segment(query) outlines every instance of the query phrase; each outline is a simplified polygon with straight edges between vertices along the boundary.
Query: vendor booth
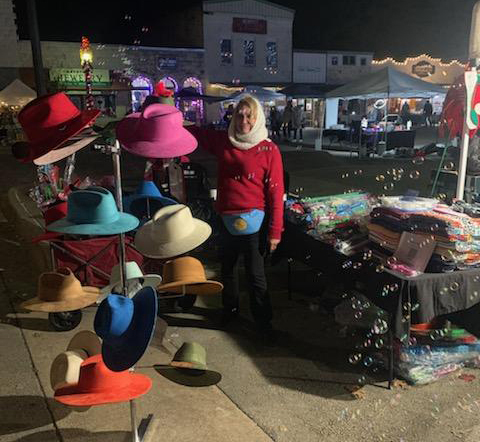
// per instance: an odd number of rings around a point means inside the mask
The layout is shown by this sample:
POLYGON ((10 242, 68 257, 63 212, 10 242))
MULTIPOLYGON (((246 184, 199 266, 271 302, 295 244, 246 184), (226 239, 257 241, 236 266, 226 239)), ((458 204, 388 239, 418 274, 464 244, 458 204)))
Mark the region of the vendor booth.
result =
MULTIPOLYGON (((410 127, 409 121, 403 121, 398 114, 390 115, 390 105, 392 99, 431 98, 445 95, 446 91, 443 87, 413 77, 390 67, 385 68, 361 77, 347 84, 326 93, 326 129, 339 131, 338 136, 348 138, 354 137, 352 141, 361 143, 361 139, 365 138, 367 143, 373 137, 377 138, 374 143, 383 142, 386 150, 400 147, 413 148, 415 140, 415 131, 399 134, 410 127), (371 104, 370 109, 365 109, 359 104, 359 109, 347 117, 343 124, 338 125, 339 105, 339 100, 376 100, 371 104), (370 118, 369 114, 375 112, 376 118, 370 118), (361 119, 366 119, 366 124, 361 126, 361 119)), ((402 118, 411 121, 412 117, 408 112, 408 118, 402 118)))

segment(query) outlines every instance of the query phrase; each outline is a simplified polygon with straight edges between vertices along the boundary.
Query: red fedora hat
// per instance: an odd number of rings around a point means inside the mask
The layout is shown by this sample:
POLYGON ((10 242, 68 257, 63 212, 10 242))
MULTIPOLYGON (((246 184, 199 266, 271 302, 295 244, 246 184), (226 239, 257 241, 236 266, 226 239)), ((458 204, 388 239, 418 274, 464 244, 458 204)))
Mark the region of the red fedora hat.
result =
POLYGON ((68 205, 66 201, 61 202, 49 207, 43 214, 44 219, 46 228, 44 233, 35 237, 30 242, 35 243, 42 241, 48 241, 62 236, 64 234, 60 233, 52 232, 48 231, 48 225, 67 216, 67 209, 68 205))
POLYGON ((142 374, 137 374, 127 370, 119 372, 114 372, 108 369, 104 363, 101 354, 97 354, 87 359, 81 364, 78 383, 60 388, 55 391, 54 399, 64 404, 74 406, 90 406, 113 403, 124 402, 138 397, 148 392, 152 386, 152 382, 150 378, 142 374))
MULTIPOLYGON (((19 113, 18 120, 27 138, 27 142, 17 142, 12 147, 12 154, 22 162, 31 162, 45 155, 55 149, 59 148, 71 138, 78 134, 98 117, 100 111, 95 109, 80 111, 65 93, 55 93, 37 98, 26 105, 19 113)), ((65 157, 72 153, 70 148, 65 152, 65 156, 58 156, 57 160, 65 157)))

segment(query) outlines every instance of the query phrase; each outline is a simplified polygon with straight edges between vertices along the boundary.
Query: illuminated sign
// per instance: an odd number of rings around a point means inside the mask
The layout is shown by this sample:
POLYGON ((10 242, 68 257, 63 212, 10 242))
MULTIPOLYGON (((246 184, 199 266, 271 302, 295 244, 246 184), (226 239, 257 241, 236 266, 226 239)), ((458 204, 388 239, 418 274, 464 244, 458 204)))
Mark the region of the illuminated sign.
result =
MULTIPOLYGON (((50 81, 55 82, 62 87, 81 87, 85 86, 85 74, 81 68, 74 68, 70 69, 49 69, 49 75, 50 81)), ((95 87, 110 87, 111 83, 109 70, 103 69, 93 69, 92 74, 92 85, 95 87)))
POLYGON ((432 64, 426 61, 422 61, 417 63, 412 66, 412 73, 417 76, 422 78, 427 77, 434 74, 435 72, 435 66, 432 64))

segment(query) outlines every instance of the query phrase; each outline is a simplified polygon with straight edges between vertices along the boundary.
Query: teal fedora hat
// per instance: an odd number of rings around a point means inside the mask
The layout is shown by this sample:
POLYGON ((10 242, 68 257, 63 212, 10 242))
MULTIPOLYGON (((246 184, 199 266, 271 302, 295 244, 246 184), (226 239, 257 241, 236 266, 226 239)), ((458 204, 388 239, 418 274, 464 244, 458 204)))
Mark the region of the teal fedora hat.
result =
POLYGON ((89 188, 72 192, 68 198, 67 216, 49 225, 49 231, 78 235, 110 235, 128 232, 136 228, 139 224, 139 220, 132 215, 124 213, 118 211, 113 195, 107 189, 100 187, 89 187, 89 188))

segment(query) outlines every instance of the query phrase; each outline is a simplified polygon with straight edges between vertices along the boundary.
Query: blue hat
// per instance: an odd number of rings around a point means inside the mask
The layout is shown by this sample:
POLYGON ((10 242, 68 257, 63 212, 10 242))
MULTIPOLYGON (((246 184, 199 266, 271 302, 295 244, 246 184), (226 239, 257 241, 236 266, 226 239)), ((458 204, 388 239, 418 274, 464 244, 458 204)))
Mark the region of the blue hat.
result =
POLYGON ((88 235, 110 235, 122 233, 130 231, 136 228, 139 224, 139 220, 135 217, 129 214, 119 212, 113 196, 107 189, 100 187, 89 187, 89 188, 72 192, 68 198, 68 208, 66 217, 50 224, 49 231, 71 234, 88 235))
POLYGON ((152 214, 149 218, 157 211, 164 206, 177 204, 177 201, 162 195, 160 191, 153 181, 142 181, 134 193, 123 198, 123 207, 125 212, 132 214, 140 219, 146 217, 148 213, 152 214))
POLYGON ((144 287, 131 298, 125 296, 112 294, 105 298, 99 306, 94 321, 94 329, 98 336, 102 338, 102 354, 105 365, 111 370, 117 372, 126 370, 135 365, 145 352, 153 335, 157 313, 157 302, 156 291, 150 287, 144 287))

